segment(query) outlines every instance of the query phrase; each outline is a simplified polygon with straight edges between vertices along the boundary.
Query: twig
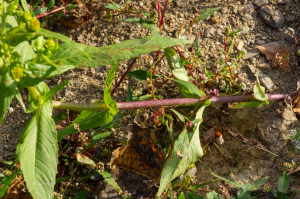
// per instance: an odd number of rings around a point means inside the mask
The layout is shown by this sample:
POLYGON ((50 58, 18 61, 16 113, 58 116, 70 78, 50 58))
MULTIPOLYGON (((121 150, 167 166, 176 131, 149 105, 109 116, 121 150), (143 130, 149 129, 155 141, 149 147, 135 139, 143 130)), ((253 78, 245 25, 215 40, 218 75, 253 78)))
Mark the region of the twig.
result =
POLYGON ((113 95, 117 89, 120 85, 122 81, 123 81, 125 77, 132 67, 135 62, 137 58, 135 58, 132 62, 130 66, 127 68, 126 72, 122 75, 121 79, 120 79, 111 93, 111 96, 113 96, 113 95))

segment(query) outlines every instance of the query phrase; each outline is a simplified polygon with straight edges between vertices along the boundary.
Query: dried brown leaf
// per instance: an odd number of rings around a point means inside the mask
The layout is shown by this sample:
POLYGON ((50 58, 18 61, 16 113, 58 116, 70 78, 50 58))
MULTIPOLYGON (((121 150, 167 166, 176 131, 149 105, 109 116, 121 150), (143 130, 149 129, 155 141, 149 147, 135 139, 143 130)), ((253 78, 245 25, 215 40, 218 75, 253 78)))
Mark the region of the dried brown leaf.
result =
POLYGON ((77 0, 78 6, 81 10, 82 11, 88 13, 89 13, 89 11, 87 7, 85 5, 81 0, 77 0))
POLYGON ((83 18, 83 22, 79 23, 78 24, 75 20, 65 21, 60 18, 59 19, 60 22, 64 25, 72 28, 76 28, 81 26, 90 20, 90 14, 87 13, 84 17, 81 18, 83 18))
POLYGON ((284 67, 288 66, 289 59, 288 57, 290 50, 288 50, 284 48, 280 49, 280 46, 269 47, 267 46, 258 46, 258 48, 261 53, 265 54, 267 60, 271 60, 273 66, 276 67, 284 66, 284 67), (286 57, 286 58, 279 60, 278 56, 284 57, 286 57), (277 54, 278 52, 278 55, 277 54))

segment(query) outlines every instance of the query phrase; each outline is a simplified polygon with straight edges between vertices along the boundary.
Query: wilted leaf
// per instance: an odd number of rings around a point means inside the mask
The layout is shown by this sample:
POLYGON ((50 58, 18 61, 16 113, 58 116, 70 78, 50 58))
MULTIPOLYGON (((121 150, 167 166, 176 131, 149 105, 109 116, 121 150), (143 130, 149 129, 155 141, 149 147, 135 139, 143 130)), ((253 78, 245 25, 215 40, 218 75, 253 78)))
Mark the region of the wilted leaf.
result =
POLYGON ((113 152, 113 157, 111 160, 112 175, 113 175, 123 191, 127 191, 131 193, 137 193, 131 196, 134 198, 148 198, 153 191, 156 187, 154 185, 156 181, 157 183, 160 179, 161 172, 164 166, 166 157, 164 150, 160 146, 156 144, 156 139, 155 134, 152 129, 145 129, 141 128, 136 125, 134 128, 132 135, 129 139, 126 147, 121 147, 117 149, 113 152))
POLYGON ((274 67, 287 66, 289 61, 288 57, 290 50, 288 50, 284 48, 280 49, 280 46, 269 47, 267 46, 258 46, 258 48, 261 53, 265 54, 267 60, 271 60, 272 64, 274 67), (279 61, 279 56, 283 57, 287 56, 287 58, 281 59, 280 63, 279 61))
POLYGON ((76 28, 81 26, 90 20, 90 14, 87 13, 83 18, 82 16, 82 20, 84 20, 80 23, 78 23, 74 20, 66 21, 61 19, 60 17, 59 20, 63 25, 73 28, 76 28))

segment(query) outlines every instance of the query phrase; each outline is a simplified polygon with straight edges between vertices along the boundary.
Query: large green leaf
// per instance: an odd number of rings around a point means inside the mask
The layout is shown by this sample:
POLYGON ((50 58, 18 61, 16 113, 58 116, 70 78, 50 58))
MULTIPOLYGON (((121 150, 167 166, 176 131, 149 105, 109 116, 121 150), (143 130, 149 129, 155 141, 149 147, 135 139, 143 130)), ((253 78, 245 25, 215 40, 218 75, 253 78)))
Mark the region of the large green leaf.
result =
MULTIPOLYGON (((90 128, 96 128, 96 127, 104 125, 110 122, 113 118, 113 114, 108 111, 104 111, 99 113, 98 113, 87 118, 83 120, 82 120, 78 123, 79 125, 80 130, 86 130, 90 128)), ((57 133, 57 139, 59 140, 63 139, 65 135, 79 132, 74 128, 74 125, 71 125, 70 126, 62 130, 57 133)), ((74 122, 72 123, 74 124, 74 122)))
POLYGON ((158 198, 163 192, 172 180, 179 176, 183 174, 190 165, 195 162, 202 157, 203 153, 200 143, 199 130, 200 125, 202 121, 202 117, 205 106, 209 106, 209 103, 205 103, 197 112, 196 115, 196 119, 200 119, 196 126, 195 130, 190 139, 187 133, 186 129, 180 134, 175 143, 173 151, 171 157, 167 161, 161 175, 160 186, 157 194, 158 198), (177 156, 178 153, 183 154, 184 158, 177 156))
POLYGON ((251 194, 251 192, 253 189, 257 189, 263 185, 268 179, 268 177, 260 179, 259 179, 255 181, 251 182, 248 183, 242 186, 238 191, 236 199, 248 199, 251 194))
POLYGON ((116 115, 118 111, 116 102, 112 99, 111 94, 111 90, 110 88, 114 80, 115 76, 115 71, 119 63, 117 63, 113 65, 110 70, 109 73, 106 78, 105 83, 104 97, 104 101, 107 106, 113 115, 116 115))
MULTIPOLYGON (((52 198, 55 182, 55 178, 57 171, 57 155, 58 151, 56 130, 55 129, 55 124, 51 117, 52 113, 52 102, 50 98, 37 108, 34 114, 22 133, 17 146, 16 153, 20 162, 20 167, 23 173, 27 187, 33 198, 51 199, 52 198)), ((49 92, 49 89, 45 83, 41 82, 36 88, 42 96, 49 92)))
POLYGON ((166 48, 165 50, 165 54, 169 65, 171 69, 174 76, 178 79, 185 81, 189 81, 189 79, 186 73, 185 69, 182 65, 179 55, 175 52, 175 50, 170 48, 166 48))
POLYGON ((186 44, 191 42, 187 40, 170 39, 170 38, 145 37, 145 38, 133 40, 125 41, 114 45, 97 48, 92 46, 88 46, 82 45, 83 50, 89 54, 92 59, 93 60, 89 60, 79 49, 74 48, 66 43, 60 45, 60 49, 55 53, 51 60, 60 67, 59 68, 49 65, 46 61, 42 63, 35 63, 29 62, 25 65, 24 74, 26 75, 18 84, 19 90, 21 90, 27 86, 33 86, 37 84, 43 80, 50 77, 56 76, 74 68, 91 67, 95 67, 101 65, 105 65, 114 64, 121 60, 125 60, 142 54, 147 53, 161 49, 170 46, 180 44, 186 44))
POLYGON ((152 36, 159 37, 161 37, 160 31, 158 27, 157 28, 156 24, 152 23, 153 22, 146 20, 148 19, 141 17, 143 18, 132 18, 124 19, 123 21, 135 23, 139 23, 143 25, 146 28, 150 29, 151 31, 152 36))
POLYGON ((28 41, 25 41, 21 43, 13 50, 17 52, 21 55, 21 61, 24 62, 24 63, 37 57, 37 56, 33 50, 31 46, 32 45, 29 45, 28 41))
MULTIPOLYGON (((117 63, 118 61, 125 60, 136 57, 140 55, 166 48, 172 46, 182 44, 188 44, 193 42, 187 40, 183 40, 170 38, 154 37, 151 36, 133 40, 128 40, 120 43, 99 48, 91 46, 82 45, 82 49, 91 57, 91 61, 85 56, 77 49, 65 43, 61 45, 59 50, 53 54, 52 60, 56 65, 65 66, 72 66, 77 68, 90 67, 103 66, 117 63)), ((47 64, 46 62, 42 64, 47 64)))

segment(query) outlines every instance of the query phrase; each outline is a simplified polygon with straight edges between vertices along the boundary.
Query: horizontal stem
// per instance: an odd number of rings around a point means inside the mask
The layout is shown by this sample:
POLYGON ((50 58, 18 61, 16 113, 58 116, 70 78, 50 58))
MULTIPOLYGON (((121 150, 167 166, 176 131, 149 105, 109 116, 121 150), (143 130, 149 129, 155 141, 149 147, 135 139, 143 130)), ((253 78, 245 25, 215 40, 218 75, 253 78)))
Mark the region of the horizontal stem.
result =
MULTIPOLYGON (((117 102, 118 110, 138 109, 143 108, 150 108, 168 106, 180 106, 195 105, 204 101, 196 98, 178 98, 176 99, 167 99, 148 101, 123 102, 117 102)), ((103 103, 98 103, 82 104, 66 102, 57 101, 53 101, 53 107, 59 109, 80 110, 78 111, 89 110, 108 110, 108 107, 103 103)), ((210 99, 211 103, 222 103, 226 102, 228 103, 237 102, 241 102, 258 101, 251 95, 244 95, 242 96, 233 96, 219 97, 215 97, 210 99)), ((282 101, 289 95, 285 94, 268 94, 268 101, 282 101)))

